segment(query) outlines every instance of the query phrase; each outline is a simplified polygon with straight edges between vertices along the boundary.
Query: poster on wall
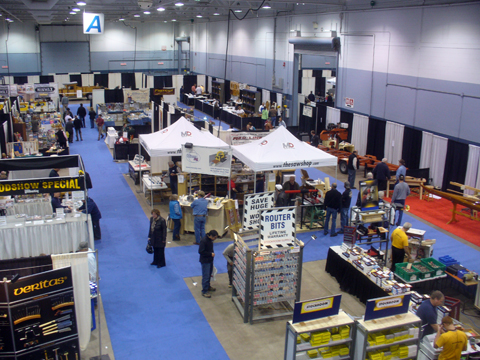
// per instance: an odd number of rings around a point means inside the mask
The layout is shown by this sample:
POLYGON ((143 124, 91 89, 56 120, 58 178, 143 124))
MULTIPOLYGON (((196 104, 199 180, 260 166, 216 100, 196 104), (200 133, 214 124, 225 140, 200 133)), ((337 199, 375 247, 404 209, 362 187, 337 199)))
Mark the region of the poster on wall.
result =
POLYGON ((267 249, 289 247, 294 246, 296 236, 295 217, 295 207, 289 207, 285 208, 281 208, 265 210, 261 211, 260 218, 260 233, 259 250, 267 248, 267 249))
POLYGON ((254 194, 245 194, 244 199, 243 224, 243 230, 251 230, 258 229, 260 225, 260 211, 273 208, 274 202, 274 191, 269 192, 254 194))
POLYGON ((304 106, 303 109, 303 115, 308 117, 312 117, 312 107, 310 106, 304 106))
POLYGON ((150 90, 148 89, 135 90, 125 89, 124 92, 124 99, 128 100, 124 102, 150 103, 150 90))
POLYGON ((367 180, 359 182, 359 189, 361 197, 361 207, 362 211, 375 210, 379 208, 379 204, 378 189, 377 180, 367 180))
POLYGON ((186 148, 184 144, 182 146, 182 169, 184 172, 205 174, 230 177, 232 152, 230 148, 215 148, 199 146, 194 146, 191 148, 186 148))
POLYGON ((255 140, 261 139, 262 138, 271 133, 267 131, 268 132, 232 132, 229 137, 229 139, 227 136, 227 142, 230 138, 230 144, 233 145, 239 145, 249 143, 255 140))
POLYGON ((354 99, 352 98, 345 98, 345 106, 349 108, 354 108, 354 99))
POLYGON ((9 98, 10 94, 10 90, 9 85, 0 85, 0 98, 5 99, 9 98))
POLYGON ((25 84, 23 85, 17 85, 17 92, 19 96, 21 96, 30 93, 34 93, 34 85, 32 84, 25 84))
POLYGON ((57 98, 59 97, 58 88, 58 84, 56 83, 51 83, 47 84, 34 84, 35 98, 37 98, 35 99, 48 97, 53 98, 57 98))

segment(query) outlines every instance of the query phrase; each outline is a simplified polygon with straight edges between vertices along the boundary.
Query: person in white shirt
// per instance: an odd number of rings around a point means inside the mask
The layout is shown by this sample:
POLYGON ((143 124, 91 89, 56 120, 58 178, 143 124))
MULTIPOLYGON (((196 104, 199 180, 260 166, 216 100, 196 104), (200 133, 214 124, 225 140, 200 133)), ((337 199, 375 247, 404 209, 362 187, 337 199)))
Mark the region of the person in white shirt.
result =
POLYGON ((200 85, 198 87, 197 85, 196 91, 196 95, 201 95, 202 93, 202 89, 200 85))
POLYGON ((283 126, 283 127, 287 128, 287 126, 285 122, 282 118, 283 117, 279 117, 279 121, 278 124, 279 126, 283 126))
POLYGON ((92 250, 88 247, 88 241, 84 241, 79 244, 77 251, 78 252, 89 252, 88 255, 89 281, 96 282, 97 270, 95 255, 92 250))
POLYGON ((258 113, 259 111, 260 115, 265 107, 265 103, 262 103, 259 108, 258 113))

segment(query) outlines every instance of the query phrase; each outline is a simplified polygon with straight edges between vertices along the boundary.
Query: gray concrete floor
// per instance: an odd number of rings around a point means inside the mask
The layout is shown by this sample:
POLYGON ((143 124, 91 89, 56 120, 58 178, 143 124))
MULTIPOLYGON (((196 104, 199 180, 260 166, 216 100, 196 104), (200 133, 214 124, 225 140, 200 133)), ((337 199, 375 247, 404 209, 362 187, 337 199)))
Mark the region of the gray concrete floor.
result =
MULTIPOLYGON (((228 286, 227 274, 219 274, 215 283, 216 290, 210 299, 201 296, 201 277, 184 278, 185 282, 192 293, 203 313, 231 360, 256 359, 282 359, 284 354, 286 321, 282 320, 263 322, 252 325, 243 323, 243 319, 232 300, 232 293, 228 286)), ((359 317, 363 315, 365 307, 358 299, 341 291, 335 279, 325 272, 325 260, 304 263, 303 268, 301 300, 316 298, 336 294, 342 294, 342 309, 352 316, 359 317)), ((103 354, 109 354, 110 359, 114 359, 114 350, 111 346, 107 326, 102 308, 99 304, 99 311, 102 317, 102 340, 103 354)), ((147 217, 150 217, 151 208, 142 193, 137 193, 139 186, 135 186, 127 173, 126 179, 147 217)), ((88 349, 82 355, 82 359, 88 359, 92 356, 98 355, 98 328, 92 334, 92 339, 88 349)), ((167 234, 167 247, 190 245, 194 239, 194 234, 184 234, 179 242, 171 241, 171 233, 167 234)), ((480 248, 443 230, 439 230, 468 245, 478 251, 480 248)), ((168 201, 163 204, 154 206, 160 210, 164 217, 168 212, 168 201)), ((335 177, 335 167, 320 169, 326 173, 335 177)), ((337 175, 339 181, 346 181, 348 177, 338 171, 337 175)), ((472 327, 471 321, 462 315, 460 320, 472 327)), ((357 175, 357 180, 363 179, 363 171, 358 170, 357 175)), ((221 241, 230 241, 227 234, 221 241)), ((431 224, 419 219, 431 226, 431 224)))

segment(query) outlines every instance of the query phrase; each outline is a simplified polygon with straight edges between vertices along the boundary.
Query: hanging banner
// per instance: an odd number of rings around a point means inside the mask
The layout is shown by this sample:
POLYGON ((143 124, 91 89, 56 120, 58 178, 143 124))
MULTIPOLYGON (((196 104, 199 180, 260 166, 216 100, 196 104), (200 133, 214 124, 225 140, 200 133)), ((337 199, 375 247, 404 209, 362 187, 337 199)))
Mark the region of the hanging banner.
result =
POLYGON ((79 178, 56 177, 54 178, 50 178, 31 180, 4 180, 0 181, 0 196, 21 195, 45 193, 63 192, 84 190, 84 181, 79 181, 79 178))
POLYGON ((232 132, 230 135, 230 144, 233 145, 239 145, 249 143, 255 140, 261 139, 262 138, 271 133, 267 131, 268 132, 232 132))
POLYGON ((59 97, 58 88, 58 84, 56 83, 51 83, 49 84, 34 84, 35 98, 38 99, 38 98, 51 97, 49 98, 59 97))
POLYGON ((402 314, 407 313, 410 300, 411 294, 407 293, 409 294, 398 295, 379 298, 371 299, 367 300, 364 320, 366 321, 380 318, 402 314))
POLYGON ((264 193, 244 195, 243 228, 245 230, 251 230, 258 229, 260 225, 260 211, 273 208, 274 204, 274 192, 266 192, 264 193))
POLYGON ((18 95, 22 95, 30 93, 34 93, 34 85, 32 84, 25 84, 23 85, 17 85, 17 91, 18 95))
POLYGON ((175 88, 167 88, 163 89, 154 89, 154 96, 163 95, 175 95, 175 88))
POLYGON ((149 89, 133 90, 128 89, 124 89, 124 99, 126 99, 125 103, 126 102, 131 102, 131 101, 139 103, 149 103, 150 93, 149 89))
POLYGON ((266 248, 266 249, 288 247, 294 246, 294 242, 296 237, 295 216, 295 207, 289 207, 287 208, 281 208, 261 211, 260 220, 260 233, 259 250, 266 248))
POLYGON ((228 177, 230 174, 232 153, 230 148, 215 148, 199 146, 194 146, 191 148, 186 148, 184 144, 182 144, 182 168, 183 172, 206 174, 228 177))
POLYGON ((18 96, 18 89, 16 84, 11 84, 10 86, 9 84, 10 90, 10 95, 11 97, 15 97, 18 96))
POLYGON ((336 295, 332 296, 326 297, 300 302, 295 303, 293 318, 292 323, 296 323, 318 319, 330 316, 338 315, 340 307, 341 299, 342 295, 336 295))
POLYGON ((9 98, 10 94, 10 89, 9 85, 0 85, 0 98, 9 98))
POLYGON ((103 34, 104 32, 104 14, 102 13, 88 13, 84 12, 83 15, 83 33, 86 34, 103 34))

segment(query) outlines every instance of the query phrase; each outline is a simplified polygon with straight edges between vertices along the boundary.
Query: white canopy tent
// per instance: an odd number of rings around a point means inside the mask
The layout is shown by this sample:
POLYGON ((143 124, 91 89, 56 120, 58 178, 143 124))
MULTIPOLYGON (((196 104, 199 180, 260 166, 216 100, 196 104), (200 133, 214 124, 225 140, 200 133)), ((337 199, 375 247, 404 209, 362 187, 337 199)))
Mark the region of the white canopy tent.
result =
POLYGON ((197 129, 192 123, 183 117, 182 117, 173 124, 166 128, 154 133, 139 135, 139 141, 140 143, 151 157, 177 156, 181 155, 182 145, 186 143, 191 143, 195 146, 218 147, 228 147, 229 145, 219 138, 213 136, 210 132, 197 129))
POLYGON ((280 126, 279 128, 261 139, 245 144, 233 146, 233 155, 256 172, 260 171, 315 167, 332 166, 337 166, 337 158, 319 149, 299 140, 284 127, 280 126))

